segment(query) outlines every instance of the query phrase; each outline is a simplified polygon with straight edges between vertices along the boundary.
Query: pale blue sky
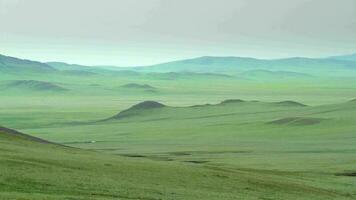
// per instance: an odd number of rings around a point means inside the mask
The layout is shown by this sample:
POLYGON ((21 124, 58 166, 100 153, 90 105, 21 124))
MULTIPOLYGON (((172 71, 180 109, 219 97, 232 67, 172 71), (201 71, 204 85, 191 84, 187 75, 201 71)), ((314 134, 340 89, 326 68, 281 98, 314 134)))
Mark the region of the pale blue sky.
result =
POLYGON ((0 54, 8 55, 43 61, 59 61, 90 65, 108 65, 129 66, 146 65, 174 60, 208 55, 213 56, 245 56, 263 58, 274 58, 296 56, 316 57, 340 54, 356 53, 356 0, 218 0, 38 0, 0 0, 0 54))

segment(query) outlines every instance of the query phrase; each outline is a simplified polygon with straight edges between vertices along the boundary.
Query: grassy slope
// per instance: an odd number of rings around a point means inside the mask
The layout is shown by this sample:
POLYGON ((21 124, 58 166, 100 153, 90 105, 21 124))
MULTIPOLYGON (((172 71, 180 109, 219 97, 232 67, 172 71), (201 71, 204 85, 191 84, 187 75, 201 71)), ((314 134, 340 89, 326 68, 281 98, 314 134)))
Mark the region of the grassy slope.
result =
POLYGON ((180 108, 168 107, 144 110, 135 110, 133 114, 126 118, 97 123, 81 124, 53 125, 53 127, 28 129, 29 132, 41 137, 78 147, 99 150, 121 155, 143 161, 159 161, 165 163, 189 163, 195 165, 227 171, 259 172, 265 175, 282 175, 287 177, 291 176, 305 181, 303 184, 355 198, 356 193, 355 188, 356 184, 354 176, 336 176, 343 173, 355 172, 356 157, 354 130, 356 130, 355 119, 356 102, 349 102, 341 104, 311 107, 300 106, 291 103, 236 102, 216 105, 180 108), (271 123, 282 119, 289 119, 294 117, 302 120, 297 122, 271 123), (317 124, 309 124, 310 120, 317 120, 317 124))
POLYGON ((351 197, 336 191, 314 186, 309 180, 305 180, 295 173, 271 172, 243 169, 221 169, 217 167, 205 167, 173 162, 155 162, 148 160, 143 160, 81 150, 46 144, 42 144, 2 132, 0 136, 1 149, 0 154, 0 193, 1 199, 86 199, 262 199, 336 199, 347 199, 351 197))

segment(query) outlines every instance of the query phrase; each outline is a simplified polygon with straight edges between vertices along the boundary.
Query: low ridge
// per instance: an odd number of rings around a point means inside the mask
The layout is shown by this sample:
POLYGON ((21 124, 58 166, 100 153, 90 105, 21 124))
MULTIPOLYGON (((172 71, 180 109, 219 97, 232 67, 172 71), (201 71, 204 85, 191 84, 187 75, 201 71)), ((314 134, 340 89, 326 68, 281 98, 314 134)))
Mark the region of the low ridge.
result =
POLYGON ((139 103, 135 105, 128 109, 129 110, 134 110, 147 109, 158 108, 165 107, 165 105, 155 101, 145 101, 140 103, 139 103))
POLYGON ((126 84, 119 87, 123 88, 127 88, 132 89, 130 88, 135 89, 154 89, 156 88, 152 86, 147 84, 142 84, 132 83, 128 83, 130 84, 126 84))
POLYGON ((66 91, 69 90, 65 88, 57 85, 53 83, 49 82, 33 80, 15 80, 2 85, 5 89, 24 89, 36 91, 66 91))
POLYGON ((275 103, 275 104, 283 106, 297 106, 306 107, 307 105, 294 101, 283 101, 279 102, 275 103))
POLYGON ((223 101, 219 104, 223 104, 236 103, 241 103, 246 101, 239 99, 228 99, 223 101))

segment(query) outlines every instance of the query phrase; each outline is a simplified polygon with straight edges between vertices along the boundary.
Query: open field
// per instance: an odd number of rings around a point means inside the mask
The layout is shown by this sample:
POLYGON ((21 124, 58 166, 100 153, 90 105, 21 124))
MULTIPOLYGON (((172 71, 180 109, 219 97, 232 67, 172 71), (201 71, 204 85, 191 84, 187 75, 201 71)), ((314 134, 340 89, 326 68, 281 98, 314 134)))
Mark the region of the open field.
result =
POLYGON ((356 0, 124 0, 0 0, 0 200, 356 200, 356 0))

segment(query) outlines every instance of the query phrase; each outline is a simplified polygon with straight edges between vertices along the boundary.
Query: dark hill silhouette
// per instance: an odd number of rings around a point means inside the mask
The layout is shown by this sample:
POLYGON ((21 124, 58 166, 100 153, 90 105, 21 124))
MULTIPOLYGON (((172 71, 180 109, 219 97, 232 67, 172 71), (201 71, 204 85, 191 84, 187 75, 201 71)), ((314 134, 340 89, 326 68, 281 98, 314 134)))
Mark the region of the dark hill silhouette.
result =
POLYGON ((152 86, 147 84, 140 84, 134 83, 130 83, 128 84, 127 84, 120 86, 121 88, 134 89, 154 89, 156 88, 152 86))
POLYGON ((307 106, 307 105, 294 101, 283 101, 279 102, 275 103, 275 104, 283 106, 299 106, 303 107, 307 106))

